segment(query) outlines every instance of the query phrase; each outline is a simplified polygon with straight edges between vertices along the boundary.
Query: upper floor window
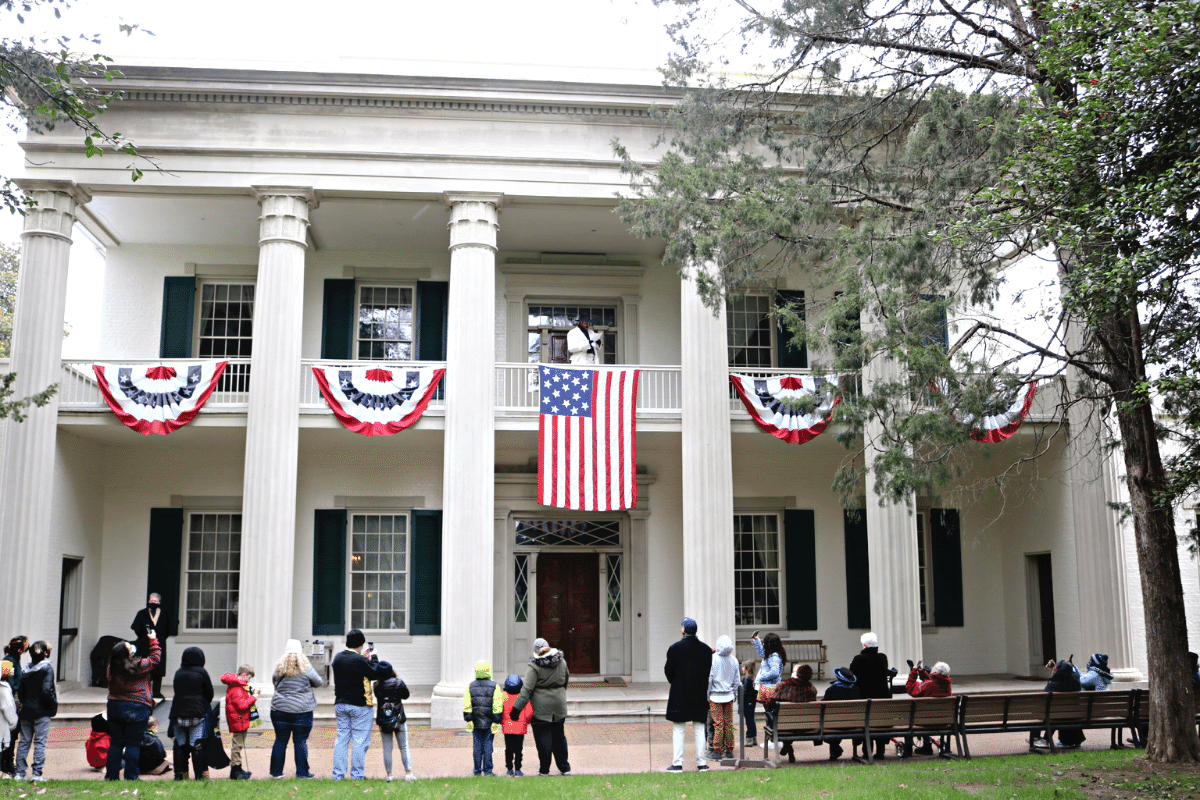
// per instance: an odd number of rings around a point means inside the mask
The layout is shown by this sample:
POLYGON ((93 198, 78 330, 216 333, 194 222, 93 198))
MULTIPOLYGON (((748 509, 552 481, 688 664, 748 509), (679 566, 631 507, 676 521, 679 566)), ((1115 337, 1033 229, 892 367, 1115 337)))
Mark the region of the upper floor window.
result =
POLYGON ((729 365, 737 367, 760 367, 769 368, 774 366, 775 341, 772 320, 773 305, 770 298, 764 295, 749 295, 728 299, 726 310, 729 365))
POLYGON ((803 315, 804 292, 779 291, 772 294, 746 295, 727 299, 726 314, 728 361, 730 367, 749 369, 792 368, 807 368, 807 353, 804 347, 796 348, 791 345, 791 333, 784 327, 782 318, 776 309, 785 304, 798 304, 798 311, 803 315))
POLYGON ((359 360, 407 361, 413 358, 414 327, 413 322, 413 291, 412 287, 367 285, 359 285, 358 290, 358 321, 356 337, 356 353, 359 360))
POLYGON ((240 581, 240 552, 242 516, 240 512, 205 512, 188 514, 185 583, 185 627, 194 630, 224 630, 237 628, 238 620, 240 581))
POLYGON ((567 347, 567 335, 582 313, 590 316, 592 329, 603 334, 601 363, 611 365, 618 363, 619 330, 617 307, 613 305, 606 306, 572 305, 530 305, 528 310, 527 333, 527 359, 529 363, 569 363, 570 357, 567 347))
MULTIPOLYGON (((199 331, 197 353, 200 358, 225 359, 251 359, 255 292, 255 283, 222 283, 205 281, 200 287, 199 331)), ((218 390, 225 392, 244 392, 248 390, 250 364, 244 363, 227 366, 218 384, 218 390)))

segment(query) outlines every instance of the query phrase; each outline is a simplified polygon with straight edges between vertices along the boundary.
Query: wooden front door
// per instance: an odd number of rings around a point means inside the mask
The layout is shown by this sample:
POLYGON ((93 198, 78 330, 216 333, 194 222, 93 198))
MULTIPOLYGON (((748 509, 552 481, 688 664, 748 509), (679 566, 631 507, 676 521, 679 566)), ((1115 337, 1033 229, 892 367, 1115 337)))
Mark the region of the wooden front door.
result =
POLYGON ((557 553, 543 552, 537 556, 537 635, 564 652, 571 674, 599 674, 600 668, 599 555, 594 553, 557 553))

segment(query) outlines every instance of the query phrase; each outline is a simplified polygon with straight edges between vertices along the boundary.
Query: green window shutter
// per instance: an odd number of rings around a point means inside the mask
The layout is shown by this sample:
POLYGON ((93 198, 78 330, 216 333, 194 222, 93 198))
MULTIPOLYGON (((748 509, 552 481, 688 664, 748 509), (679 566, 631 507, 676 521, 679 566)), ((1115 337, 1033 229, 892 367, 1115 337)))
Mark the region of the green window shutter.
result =
POLYGON ((177 633, 179 629, 180 596, 184 517, 183 508, 150 508, 150 527, 147 560, 148 564, 146 597, 151 593, 158 593, 161 597, 163 619, 167 621, 164 632, 177 633))
POLYGON ((164 279, 163 303, 160 336, 160 358, 190 358, 192 354, 192 346, 194 326, 196 279, 192 276, 169 276, 164 279))
POLYGON ((844 509, 844 527, 846 579, 847 618, 848 629, 871 629, 871 603, 869 579, 869 561, 866 514, 865 509, 844 509))
MULTIPOLYGON (((791 332, 785 328, 780 319, 777 323, 777 360, 779 368, 808 368, 806 344, 797 349, 791 342, 791 332)), ((775 293, 775 307, 794 305, 801 318, 805 317, 804 306, 804 292, 780 290, 775 293)))
POLYGON ((416 302, 416 334, 417 338, 416 359, 423 361, 444 361, 446 357, 447 323, 449 283, 437 281, 421 281, 417 283, 416 302))
POLYGON ((963 584, 959 511, 955 509, 932 509, 930 514, 931 522, 931 559, 933 571, 934 623, 939 626, 964 626, 963 584))
POLYGON ((811 510, 784 510, 784 543, 787 590, 786 611, 787 629, 792 630, 817 630, 817 580, 815 542, 815 512, 811 510))
POLYGON ((411 590, 409 631, 411 635, 440 635, 442 523, 442 511, 417 509, 412 512, 411 573, 411 590))
POLYGON ((356 288, 354 279, 325 279, 324 284, 322 330, 321 359, 353 359, 354 328, 356 319, 356 288))
POLYGON ((313 634, 340 635, 346 632, 345 602, 346 568, 346 541, 347 513, 345 509, 316 509, 314 514, 313 607, 312 616, 313 634))

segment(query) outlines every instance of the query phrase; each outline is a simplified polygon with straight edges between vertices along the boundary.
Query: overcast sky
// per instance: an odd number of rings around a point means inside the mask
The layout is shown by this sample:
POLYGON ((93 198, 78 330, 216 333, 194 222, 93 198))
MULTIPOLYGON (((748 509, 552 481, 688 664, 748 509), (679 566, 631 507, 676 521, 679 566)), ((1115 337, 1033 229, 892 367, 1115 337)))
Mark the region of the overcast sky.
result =
MULTIPOLYGON (((23 31, 12 28, 13 17, 5 15, 6 35, 100 34, 101 47, 85 46, 113 57, 119 63, 241 66, 264 69, 300 69, 395 74, 484 76, 657 83, 657 67, 665 61, 670 45, 664 30, 670 12, 656 8, 650 0, 457 0, 451 3, 416 3, 409 0, 360 0, 341 6, 324 3, 269 0, 211 0, 198 4, 158 0, 75 0, 58 21, 49 13, 30 13, 23 31), (155 35, 138 32, 128 36, 119 32, 120 22, 135 24, 155 35)), ((19 135, 0 127, 0 175, 21 175, 23 153, 17 145, 19 135)), ((0 240, 13 241, 20 235, 20 220, 0 214, 0 240)))
MULTIPOLYGON (((101 46, 79 43, 82 50, 107 54, 119 63, 240 66, 261 69, 292 69, 362 73, 527 78, 657 84, 657 67, 665 61, 671 45, 663 29, 671 14, 647 0, 467 0, 417 3, 406 0, 357 0, 344 5, 276 0, 210 0, 196 4, 165 0, 74 0, 57 21, 51 13, 30 13, 22 30, 7 13, 2 19, 6 36, 99 34, 101 46), (136 24, 155 35, 119 33, 120 23, 136 24)), ((99 321, 103 258, 86 236, 76 233, 66 313, 71 333, 64 342, 64 358, 94 358, 91 346, 99 321)), ((23 152, 17 144, 22 136, 0 126, 0 175, 17 176, 23 174, 23 152)), ((17 242, 22 225, 20 217, 0 213, 0 241, 17 242)))

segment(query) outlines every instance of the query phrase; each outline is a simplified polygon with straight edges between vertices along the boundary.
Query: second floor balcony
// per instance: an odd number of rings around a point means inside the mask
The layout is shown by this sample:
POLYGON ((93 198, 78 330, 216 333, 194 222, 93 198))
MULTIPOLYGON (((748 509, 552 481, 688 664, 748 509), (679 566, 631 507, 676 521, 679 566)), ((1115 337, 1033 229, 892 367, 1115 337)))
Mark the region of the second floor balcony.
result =
MULTIPOLYGON (((495 368, 493 410, 496 430, 537 430, 539 396, 538 363, 497 363, 495 368)), ((640 365, 637 411, 638 430, 680 431, 682 412, 681 367, 676 365, 640 365)), ((93 361, 64 360, 58 395, 60 424, 94 424, 111 412, 101 395, 93 369, 93 361)), ((244 426, 252 377, 252 361, 233 358, 197 420, 205 425, 244 426)), ((379 362, 336 362, 312 359, 300 363, 300 391, 296 400, 303 428, 340 427, 322 396, 313 371, 314 366, 374 366, 379 362)), ((453 376, 449 371, 417 426, 436 431, 444 426, 445 396, 453 390, 453 376)), ((730 386, 729 408, 734 430, 753 430, 754 424, 730 386)), ((1053 420, 1053 392, 1042 391, 1030 415, 1031 422, 1053 420)), ((794 369, 737 369, 737 373, 765 377, 803 371, 794 369)), ((109 363, 134 364, 185 364, 187 360, 113 360, 109 363)), ((444 362, 407 362, 410 367, 445 367, 444 362)), ((8 367, 0 361, 0 372, 8 367)))

